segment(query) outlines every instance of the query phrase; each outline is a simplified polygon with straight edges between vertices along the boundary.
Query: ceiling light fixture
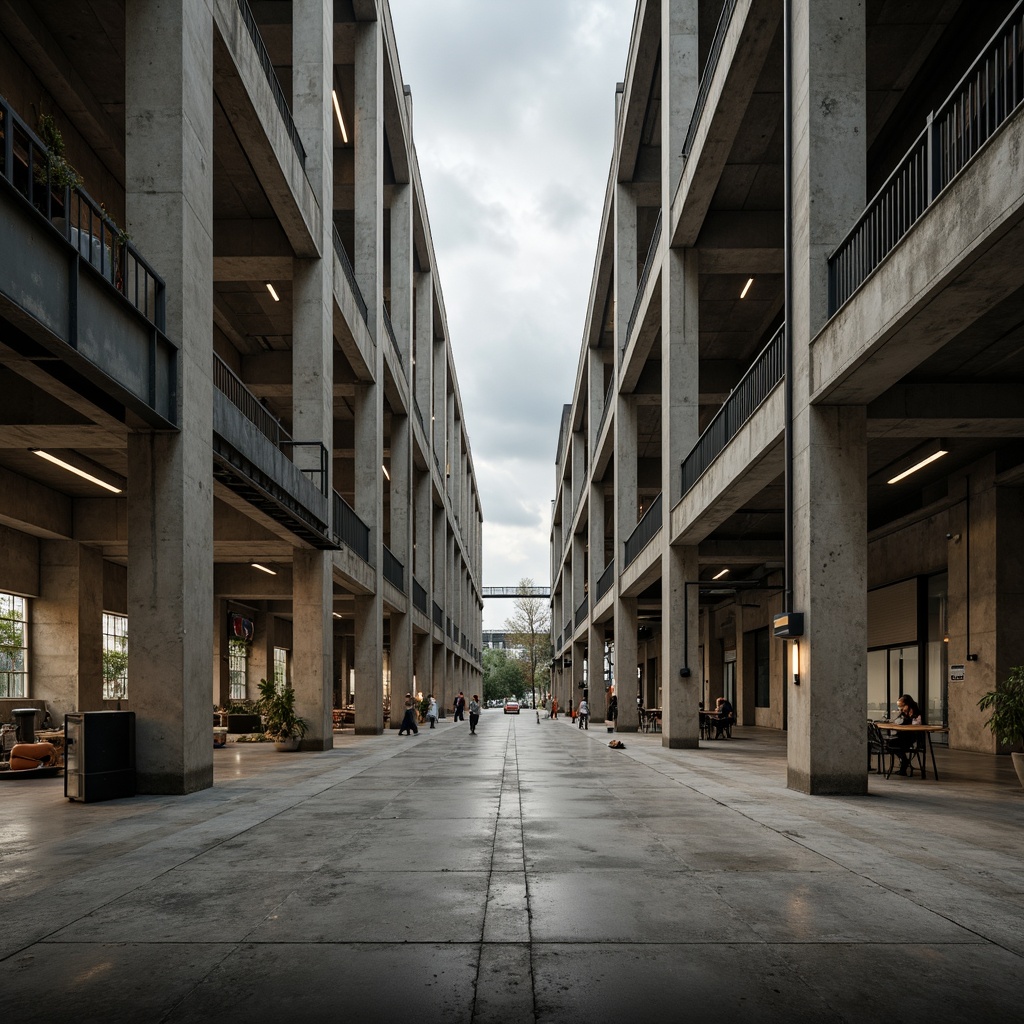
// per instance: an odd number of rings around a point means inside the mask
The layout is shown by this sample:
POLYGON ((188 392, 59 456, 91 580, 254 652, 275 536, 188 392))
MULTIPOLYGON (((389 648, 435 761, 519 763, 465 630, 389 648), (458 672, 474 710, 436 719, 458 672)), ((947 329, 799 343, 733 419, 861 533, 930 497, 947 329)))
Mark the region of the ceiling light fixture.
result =
POLYGON ((251 563, 251 567, 270 575, 277 575, 276 571, 273 570, 261 564, 257 563, 251 563))
POLYGON ((718 580, 725 576, 729 573, 729 569, 724 567, 717 575, 713 576, 713 580, 718 580))
POLYGON ((382 470, 386 479, 390 481, 390 475, 385 465, 382 464, 382 470))
POLYGON ((332 612, 332 614, 333 618, 338 619, 342 619, 342 615, 341 614, 336 612, 332 612))
POLYGON ((87 472, 43 450, 33 450, 33 453, 47 461, 104 489, 115 494, 122 494, 122 489, 110 484, 87 472))
POLYGON ((888 484, 896 484, 912 474, 930 464, 949 452, 941 447, 939 449, 895 476, 887 481, 888 484))
POLYGON ((754 277, 750 277, 747 281, 742 290, 740 296, 741 300, 745 298, 754 281, 754 277))
POLYGON ((348 135, 341 111, 338 96, 336 90, 332 89, 332 100, 335 113, 338 122, 344 144, 348 144, 349 140, 348 135))
POLYGON ((266 282, 266 286, 271 296, 275 302, 279 302, 280 300, 279 296, 274 287, 270 282, 266 282))

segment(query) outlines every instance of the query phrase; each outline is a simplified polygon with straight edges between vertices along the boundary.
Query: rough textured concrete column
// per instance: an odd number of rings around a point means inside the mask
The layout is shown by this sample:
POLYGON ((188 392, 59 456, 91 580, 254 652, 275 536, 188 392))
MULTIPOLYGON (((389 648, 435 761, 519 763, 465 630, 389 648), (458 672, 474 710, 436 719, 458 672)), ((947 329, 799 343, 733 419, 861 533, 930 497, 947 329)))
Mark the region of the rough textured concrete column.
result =
POLYGON ((604 721, 607 711, 607 693, 604 676, 604 624, 591 622, 588 632, 587 654, 588 668, 588 700, 591 708, 592 720, 599 724, 604 721))
POLYGON ((614 635, 615 639, 614 666, 615 692, 618 698, 617 732, 637 732, 638 718, 636 701, 638 653, 637 633, 638 625, 637 602, 635 598, 619 597, 616 602, 614 635))
POLYGON ((439 486, 443 494, 446 485, 444 477, 447 439, 447 408, 446 399, 447 377, 446 349, 443 339, 434 341, 433 348, 434 357, 433 364, 432 387, 433 391, 431 421, 434 457, 439 468, 441 477, 439 486))
POLYGON ((793 0, 793 308, 789 325, 793 350, 794 544, 794 610, 805 612, 806 635, 800 642, 800 685, 788 687, 788 786, 803 792, 818 794, 863 794, 867 788, 863 719, 866 684, 866 418, 863 408, 809 407, 809 343, 827 317, 827 257, 859 215, 865 202, 865 12, 860 0, 793 0))
POLYGON ((403 368, 407 379, 412 386, 413 334, 413 190, 410 184, 397 184, 391 189, 390 224, 390 315, 398 346, 402 354, 403 368))
MULTIPOLYGON (((407 602, 407 613, 392 612, 390 626, 392 692, 411 692, 413 672, 413 629, 412 580, 413 570, 412 547, 412 492, 411 488, 412 468, 411 422, 408 416, 393 415, 391 423, 391 552, 405 567, 404 579, 407 602)), ((400 726, 401 720, 392 715, 391 724, 393 728, 400 726)))
POLYGON ((637 216, 635 199, 632 191, 628 185, 618 184, 615 190, 615 244, 614 261, 615 317, 614 331, 615 337, 615 365, 620 366, 623 347, 626 343, 629 317, 636 295, 638 281, 637 274, 637 216))
MULTIPOLYGON (((254 615, 255 638, 250 648, 249 659, 249 666, 250 677, 255 681, 263 678, 272 679, 274 672, 273 656, 275 643, 273 614, 266 612, 265 604, 254 615)), ((215 635, 219 630, 215 622, 215 635)), ((215 638, 215 648, 217 643, 215 638)))
POLYGON ((210 732, 211 611, 213 596, 212 377, 212 177, 213 156, 212 13, 206 0, 167 5, 128 0, 125 12, 125 161, 127 229, 166 283, 166 333, 180 344, 177 434, 129 433, 128 576, 130 618, 129 675, 137 721, 137 786, 142 793, 185 793, 212 786, 212 748, 210 732))
POLYGON ((55 723, 63 722, 63 714, 74 711, 103 709, 102 686, 102 597, 103 563, 100 551, 73 541, 41 540, 39 546, 39 568, 40 592, 31 607, 29 647, 32 677, 32 696, 45 698, 55 723))
POLYGON ((621 573, 624 567, 624 545, 637 523, 636 404, 633 396, 619 394, 615 425, 615 527, 614 531, 616 559, 615 576, 615 641, 614 664, 615 689, 618 699, 618 731, 636 731, 638 723, 636 704, 637 628, 637 599, 623 596, 620 591, 621 573))
POLYGON ((230 703, 230 674, 228 656, 227 613, 227 600, 220 599, 213 602, 212 630, 213 638, 213 700, 215 704, 224 707, 230 703))
POLYGON ((662 45, 661 76, 661 108, 662 210, 669 211, 683 163, 682 152, 699 86, 698 37, 699 8, 698 0, 661 0, 661 33, 662 45))
POLYGON ((433 275, 428 271, 415 274, 414 309, 415 336, 414 341, 415 366, 413 376, 413 389, 420 412, 424 418, 424 427, 429 445, 430 439, 433 387, 434 359, 433 324, 433 275))
POLYGON ((297 549, 293 557, 293 649, 292 653, 293 685, 298 713, 308 723, 308 732, 301 742, 301 749, 316 750, 332 749, 333 741, 331 714, 333 698, 332 663, 333 659, 332 580, 332 564, 321 552, 311 549, 297 549))

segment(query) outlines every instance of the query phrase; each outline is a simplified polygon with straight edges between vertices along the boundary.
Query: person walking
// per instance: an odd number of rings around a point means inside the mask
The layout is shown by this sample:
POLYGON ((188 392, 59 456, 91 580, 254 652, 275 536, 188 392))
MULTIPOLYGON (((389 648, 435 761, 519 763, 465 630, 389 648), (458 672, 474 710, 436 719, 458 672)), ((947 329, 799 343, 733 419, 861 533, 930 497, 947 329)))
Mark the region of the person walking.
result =
POLYGON ((558 703, 556 698, 552 697, 551 706, 551 716, 552 720, 557 719, 558 709, 558 703))
POLYGON ((429 722, 429 728, 434 730, 438 714, 438 706, 433 694, 430 694, 428 698, 428 706, 426 716, 429 722))
POLYGON ((453 721, 465 721, 464 715, 466 704, 465 696, 463 691, 459 691, 457 698, 455 699, 453 707, 454 711, 453 721))
POLYGON ((579 729, 588 730, 588 722, 590 711, 588 702, 585 698, 580 700, 577 709, 577 722, 579 729))
POLYGON ((609 699, 607 710, 607 721, 611 723, 611 726, 614 730, 617 719, 618 706, 617 695, 612 694, 609 699))
POLYGON ((475 735, 477 725, 479 721, 481 709, 478 695, 474 694, 469 704, 469 721, 471 734, 475 735))
POLYGON ((407 693, 404 702, 404 713, 402 722, 399 731, 399 735, 403 735, 418 734, 418 727, 416 723, 416 704, 411 693, 407 693))

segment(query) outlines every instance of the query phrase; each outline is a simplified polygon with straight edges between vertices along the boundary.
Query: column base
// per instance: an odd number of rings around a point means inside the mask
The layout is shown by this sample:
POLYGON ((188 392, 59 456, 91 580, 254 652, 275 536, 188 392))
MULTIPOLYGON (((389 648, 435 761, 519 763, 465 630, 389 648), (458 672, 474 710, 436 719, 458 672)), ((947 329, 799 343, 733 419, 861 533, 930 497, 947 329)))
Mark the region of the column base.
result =
POLYGON ((662 732, 662 746, 666 748, 677 749, 699 749, 699 737, 672 737, 662 732))
POLYGON ((300 751, 324 751, 333 749, 333 737, 329 738, 320 738, 304 739, 300 741, 299 748, 300 751))
POLYGON ((358 725, 354 727, 354 735, 378 736, 383 734, 383 726, 378 727, 372 726, 360 726, 358 725))
POLYGON ((866 771, 853 774, 844 773, 830 774, 823 773, 811 774, 789 766, 787 770, 787 788, 810 795, 853 796, 866 795, 868 791, 868 783, 866 771))
POLYGON ((167 772, 148 773, 136 772, 136 793, 142 795, 184 795, 213 787, 213 768, 212 764, 183 774, 167 772))

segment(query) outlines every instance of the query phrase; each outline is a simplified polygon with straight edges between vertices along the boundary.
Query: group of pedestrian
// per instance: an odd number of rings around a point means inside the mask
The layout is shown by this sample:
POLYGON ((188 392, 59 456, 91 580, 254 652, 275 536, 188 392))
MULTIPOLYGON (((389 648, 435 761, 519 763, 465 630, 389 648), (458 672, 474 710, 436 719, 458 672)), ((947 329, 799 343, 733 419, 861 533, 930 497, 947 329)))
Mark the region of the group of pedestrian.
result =
MULTIPOLYGON (((399 735, 407 735, 418 734, 417 717, 417 701, 411 693, 406 693, 404 704, 404 712, 399 735)), ((478 695, 474 694, 468 705, 469 715, 470 733, 475 735, 481 711, 481 707, 478 695)), ((467 702, 463 691, 460 691, 453 704, 453 722, 464 721, 467 702)), ((439 714, 438 705, 434 695, 430 693, 425 716, 431 729, 435 729, 439 714)))

